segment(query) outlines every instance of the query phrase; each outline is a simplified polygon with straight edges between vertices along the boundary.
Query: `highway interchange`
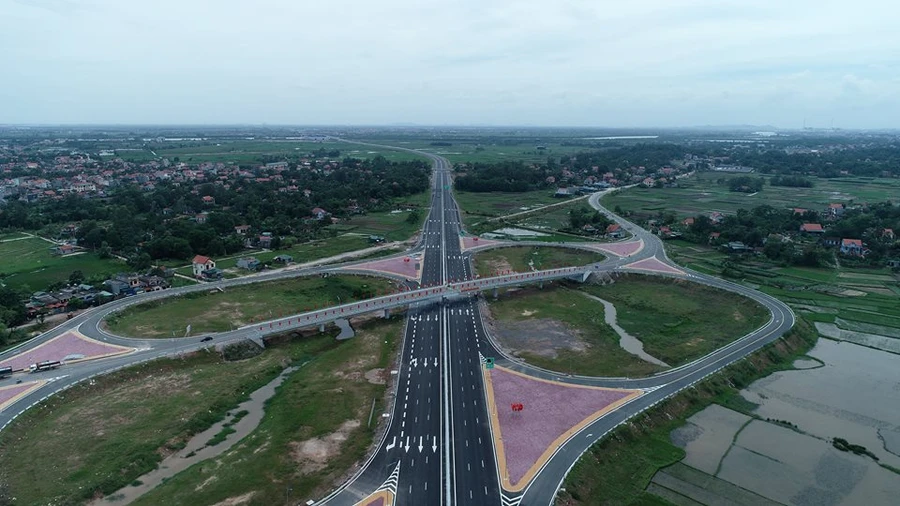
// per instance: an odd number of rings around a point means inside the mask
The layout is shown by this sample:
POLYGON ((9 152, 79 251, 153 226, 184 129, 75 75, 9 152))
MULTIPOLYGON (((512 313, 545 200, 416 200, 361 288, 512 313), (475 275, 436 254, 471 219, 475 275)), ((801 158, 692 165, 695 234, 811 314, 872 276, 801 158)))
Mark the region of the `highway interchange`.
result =
MULTIPOLYGON (((792 327, 795 318, 786 304, 752 289, 678 267, 690 280, 745 295, 764 305, 773 315, 764 327, 690 364, 642 379, 573 377, 523 364, 504 355, 484 328, 477 298, 467 298, 410 304, 401 353, 393 383, 393 403, 386 427, 374 450, 353 477, 319 503, 333 505, 354 505, 379 489, 390 489, 397 505, 467 504, 512 506, 551 504, 567 472, 585 450, 616 426, 644 410, 780 337, 792 327), (497 364, 535 376, 570 383, 645 390, 645 394, 588 425, 564 443, 522 492, 510 493, 501 489, 482 377, 482 356, 497 357, 497 364)), ((24 397, 0 413, 0 428, 43 398, 84 379, 143 361, 193 351, 208 345, 197 338, 139 340, 114 336, 104 331, 99 323, 110 313, 138 302, 212 288, 208 285, 177 288, 119 300, 83 314, 15 349, 0 355, 0 360, 34 347, 72 329, 100 341, 137 348, 137 353, 67 365, 64 369, 34 374, 32 379, 53 379, 50 383, 24 397)), ((434 161, 432 204, 419 243, 410 253, 423 253, 421 286, 434 286, 473 279, 470 254, 461 250, 459 237, 462 231, 458 206, 453 197, 449 162, 439 156, 425 154, 434 161)), ((590 267, 596 271, 628 270, 627 264, 653 257, 671 266, 659 238, 603 209, 596 194, 589 199, 590 205, 607 213, 645 245, 631 257, 610 259, 590 267)), ((236 285, 328 272, 353 271, 353 263, 299 270, 278 271, 257 276, 217 282, 224 289, 236 285)), ((216 344, 260 336, 255 326, 215 335, 216 344)), ((9 385, 14 379, 0 380, 0 386, 9 385)))

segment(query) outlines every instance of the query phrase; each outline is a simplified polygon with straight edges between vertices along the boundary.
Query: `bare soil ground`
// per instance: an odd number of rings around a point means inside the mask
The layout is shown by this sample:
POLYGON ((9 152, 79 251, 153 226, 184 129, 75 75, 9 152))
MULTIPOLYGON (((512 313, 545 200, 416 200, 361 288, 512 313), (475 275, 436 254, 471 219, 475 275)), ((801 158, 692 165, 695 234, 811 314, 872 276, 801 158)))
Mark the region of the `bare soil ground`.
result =
MULTIPOLYGON (((556 320, 547 318, 539 319, 531 319, 519 322, 512 321, 506 322, 498 322, 485 313, 485 322, 489 328, 489 332, 496 337, 502 347, 517 357, 524 353, 551 358, 556 358, 559 351, 566 350, 580 352, 585 351, 588 347, 587 343, 581 338, 578 332, 563 323, 556 320)), ((527 317, 531 313, 527 311, 522 315, 527 317)))
POLYGON ((347 420, 337 430, 323 437, 309 439, 302 441, 290 443, 292 460, 298 465, 300 474, 309 474, 323 469, 341 448, 343 442, 347 440, 349 433, 361 425, 359 420, 347 420))

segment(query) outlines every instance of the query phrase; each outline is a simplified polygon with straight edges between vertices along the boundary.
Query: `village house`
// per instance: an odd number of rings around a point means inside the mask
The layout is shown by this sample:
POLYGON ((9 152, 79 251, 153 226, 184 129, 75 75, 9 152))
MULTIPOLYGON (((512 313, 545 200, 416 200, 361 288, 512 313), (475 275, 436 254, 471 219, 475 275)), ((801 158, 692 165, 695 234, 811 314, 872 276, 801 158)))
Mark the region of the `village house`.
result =
POLYGON ((250 226, 248 225, 239 225, 234 227, 234 230, 237 235, 242 235, 240 236, 246 235, 246 233, 250 230, 250 226))
POLYGON ((606 229, 606 233, 607 237, 612 238, 620 238, 623 236, 623 232, 619 224, 610 224, 606 229))
POLYGON ((281 254, 273 258, 273 262, 278 263, 288 264, 293 262, 293 257, 290 255, 285 254, 281 254))
POLYGON ((250 256, 252 257, 244 257, 239 259, 236 263, 237 267, 251 271, 254 271, 260 268, 261 262, 257 258, 250 256))
POLYGON ((824 230, 821 224, 813 223, 803 223, 800 228, 800 232, 805 233, 819 235, 824 234, 824 230))
POLYGON ((827 211, 829 216, 833 218, 837 218, 843 215, 845 208, 843 204, 839 203, 830 203, 827 211))
POLYGON ((214 260, 208 257, 201 255, 196 255, 192 261, 192 265, 193 273, 195 277, 201 277, 205 271, 216 268, 216 264, 214 260))
POLYGON ((60 256, 70 254, 76 252, 76 247, 71 244, 61 244, 51 248, 52 254, 60 256))
POLYGON ((315 217, 316 219, 321 221, 325 218, 331 214, 327 212, 327 211, 319 207, 318 207, 311 209, 311 215, 315 217))
POLYGON ((862 240, 858 239, 842 239, 840 249, 841 254, 852 256, 865 256, 865 252, 862 240))

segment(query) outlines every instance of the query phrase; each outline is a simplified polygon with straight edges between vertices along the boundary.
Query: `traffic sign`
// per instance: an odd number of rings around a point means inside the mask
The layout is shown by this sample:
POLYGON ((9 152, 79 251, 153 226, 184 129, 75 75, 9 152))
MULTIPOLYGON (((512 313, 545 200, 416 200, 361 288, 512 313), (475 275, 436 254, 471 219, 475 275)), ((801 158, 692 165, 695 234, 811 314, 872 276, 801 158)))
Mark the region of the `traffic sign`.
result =
POLYGON ((493 369, 494 367, 495 362, 495 358, 493 357, 486 357, 485 360, 485 364, 487 369, 493 369))

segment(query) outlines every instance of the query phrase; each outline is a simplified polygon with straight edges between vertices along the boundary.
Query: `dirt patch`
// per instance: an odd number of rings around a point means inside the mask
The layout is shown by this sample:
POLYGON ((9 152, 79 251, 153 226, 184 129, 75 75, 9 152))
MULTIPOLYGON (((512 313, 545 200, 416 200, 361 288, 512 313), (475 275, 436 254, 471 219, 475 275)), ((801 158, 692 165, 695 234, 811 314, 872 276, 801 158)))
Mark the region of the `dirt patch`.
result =
POLYGON ((213 506, 237 506, 249 503, 252 498, 256 495, 255 491, 242 495, 230 498, 224 500, 214 504, 213 506))
POLYGON ((498 272, 511 271, 513 270, 512 266, 509 262, 506 257, 499 257, 484 261, 487 268, 488 267, 491 272, 498 272))
POLYGON ((496 336, 501 346, 515 356, 526 354, 551 358, 557 358, 558 352, 566 350, 578 352, 583 352, 588 348, 588 344, 584 341, 577 331, 554 319, 545 318, 522 321, 498 322, 485 315, 491 334, 496 336))
POLYGON ((846 289, 839 292, 839 295, 849 297, 855 297, 862 296, 866 295, 866 293, 862 291, 849 289, 846 289))
POLYGON ((298 464, 300 474, 310 474, 325 468, 330 459, 339 452, 343 443, 347 439, 350 432, 360 426, 360 420, 348 420, 341 425, 338 430, 326 436, 298 442, 289 443, 292 460, 298 464))
POLYGON ((365 374, 365 378, 369 383, 376 384, 386 384, 386 379, 385 370, 380 368, 368 370, 365 374))

